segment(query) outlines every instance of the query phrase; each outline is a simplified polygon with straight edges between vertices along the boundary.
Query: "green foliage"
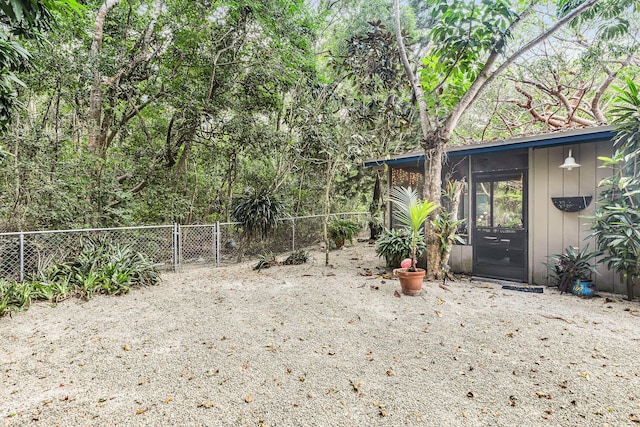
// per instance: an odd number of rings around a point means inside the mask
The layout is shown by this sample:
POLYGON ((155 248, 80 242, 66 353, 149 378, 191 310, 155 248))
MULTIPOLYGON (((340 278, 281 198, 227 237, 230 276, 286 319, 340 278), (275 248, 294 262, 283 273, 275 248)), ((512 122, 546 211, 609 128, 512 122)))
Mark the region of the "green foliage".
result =
POLYGON ((20 283, 16 281, 8 281, 4 279, 0 279, 0 317, 1 317, 7 314, 11 315, 14 312, 27 309, 32 297, 33 287, 30 283, 20 283))
MULTIPOLYGON (((605 41, 611 40, 621 36, 629 31, 629 18, 631 14, 638 11, 638 4, 636 0, 604 0, 598 2, 592 7, 573 20, 570 25, 575 28, 579 28, 579 26, 585 22, 592 21, 596 21, 598 25, 598 36, 605 41)), ((584 0, 560 0, 558 3, 558 15, 564 16, 584 2, 584 0)))
POLYGON ((415 271, 417 259, 417 248, 420 241, 424 241, 424 232, 423 228, 425 223, 428 218, 438 207, 435 203, 428 201, 421 201, 416 190, 409 187, 394 187, 390 192, 390 199, 395 209, 393 211, 394 217, 402 227, 407 227, 410 233, 410 242, 411 250, 410 255, 412 262, 411 271, 415 271))
POLYGON ((283 261, 283 265, 299 265, 307 262, 310 257, 309 253, 305 250, 301 249, 292 253, 283 261))
POLYGON ((254 270, 261 271, 261 269, 268 268, 275 266, 282 265, 299 265, 307 262, 309 258, 309 253, 305 250, 299 250, 292 253, 282 262, 277 261, 277 259, 274 253, 270 251, 262 254, 258 256, 258 264, 252 268, 254 270))
POLYGON ((314 47, 317 21, 303 0, 254 0, 203 2, 166 0, 161 11, 153 0, 118 2, 105 16, 104 37, 98 56, 91 56, 95 16, 102 2, 86 2, 89 13, 60 17, 61 25, 46 35, 54 49, 42 48, 32 42, 23 47, 33 53, 35 67, 18 73, 27 86, 20 91, 20 98, 28 107, 0 139, 0 145, 15 156, 0 165, 0 230, 127 226, 141 224, 193 223, 218 219, 229 222, 235 197, 258 179, 280 194, 310 194, 309 198, 299 197, 299 213, 311 213, 321 187, 315 178, 317 167, 300 159, 306 150, 296 131, 298 116, 306 117, 308 113, 295 107, 310 85, 316 84, 314 47), (101 155, 92 155, 87 148, 87 129, 94 128, 87 115, 93 82, 102 81, 102 118, 108 141, 101 155), (294 173, 302 169, 308 179, 299 184, 294 173))
MULTIPOLYGON (((614 100, 616 104, 611 111, 615 118, 615 122, 621 125, 615 138, 614 145, 620 153, 624 153, 626 157, 625 161, 627 165, 635 167, 638 155, 640 154, 640 85, 628 77, 625 81, 627 88, 621 88, 615 87, 617 95, 614 100)), ((637 179, 639 177, 633 176, 637 179)))
POLYGON ((467 91, 482 69, 487 54, 493 50, 503 51, 510 36, 510 26, 520 18, 511 1, 503 0, 488 2, 466 1, 444 2, 436 0, 428 0, 427 4, 431 9, 431 16, 434 24, 429 34, 433 45, 422 61, 422 67, 420 79, 424 89, 428 108, 440 115, 446 115, 467 91))
POLYGON ((154 285, 158 284, 160 280, 160 274, 156 267, 150 262, 141 253, 133 251, 130 247, 111 243, 107 239, 97 238, 84 238, 78 253, 69 261, 55 264, 31 279, 36 285, 36 296, 40 299, 58 301, 76 293, 89 300, 94 293, 100 293, 114 295, 125 294, 135 287, 154 285))
POLYGON ((434 231, 440 242, 440 251, 442 255, 452 245, 459 243, 464 244, 465 242, 464 238, 458 232, 459 227, 463 225, 466 219, 453 219, 452 214, 448 211, 440 211, 431 222, 434 228, 434 231))
POLYGON ((253 269, 259 272, 265 268, 269 268, 273 266, 278 265, 278 262, 274 253, 270 251, 269 252, 258 255, 258 263, 253 269))
POLYGON ((398 52, 397 44, 393 30, 388 30, 381 20, 368 22, 369 30, 365 33, 357 34, 346 40, 346 55, 331 64, 338 70, 344 72, 345 76, 353 81, 363 92, 372 93, 379 91, 389 92, 408 88, 401 63, 397 60, 398 52))
POLYGON ((265 238, 277 225, 277 219, 281 217, 284 211, 284 207, 278 198, 267 194, 252 194, 239 199, 236 204, 233 210, 233 216, 237 222, 241 225, 243 234, 250 239, 256 237, 265 238))
POLYGON ((46 272, 39 272, 36 277, 31 278, 34 288, 33 297, 37 300, 47 301, 56 303, 75 295, 75 289, 72 283, 72 277, 64 272, 64 268, 59 265, 55 265, 46 272), (56 272, 54 271, 62 269, 62 272, 56 272))
POLYGON ((550 262, 545 264, 551 272, 552 277, 555 281, 561 293, 569 292, 576 280, 589 280, 593 273, 597 273, 596 265, 589 263, 603 253, 599 251, 588 252, 588 243, 581 251, 569 245, 564 253, 547 256, 550 262))
MULTIPOLYGON (((403 229, 385 229, 376 242, 376 255, 380 257, 384 257, 389 267, 399 267, 402 260, 410 257, 412 249, 411 242, 411 231, 403 227, 403 229)), ((416 255, 419 256, 427 249, 423 238, 417 242, 416 251, 416 255)))
POLYGON ((602 192, 592 223, 593 236, 596 240, 598 248, 606 253, 600 262, 606 264, 608 268, 620 273, 627 282, 628 297, 633 299, 633 284, 640 276, 640 231, 638 227, 640 220, 640 176, 638 172, 640 157, 640 105, 639 86, 634 82, 627 79, 627 89, 618 89, 619 95, 616 99, 617 104, 614 110, 617 116, 616 122, 622 123, 614 142, 617 151, 612 158, 601 158, 606 166, 614 166, 614 174, 599 184, 607 187, 602 192))
POLYGON ((140 253, 133 251, 130 247, 111 243, 105 239, 95 238, 88 238, 84 241, 80 252, 74 261, 66 264, 72 278, 72 284, 81 289, 87 298, 94 292, 110 294, 126 294, 134 287, 155 285, 161 280, 157 268, 140 253))
POLYGON ((26 308, 31 300, 58 302, 72 296, 81 296, 89 300, 95 293, 114 295, 127 294, 132 288, 159 284, 160 274, 156 267, 139 252, 135 252, 128 247, 110 243, 106 239, 94 238, 85 238, 74 258, 66 262, 55 262, 48 268, 27 279, 24 283, 0 281, 0 316, 26 308))
POLYGON ((335 241, 337 247, 341 247, 345 240, 348 240, 353 245, 353 238, 357 236, 362 229, 362 227, 359 223, 349 220, 334 218, 328 223, 328 229, 329 237, 335 241))
POLYGON ((10 121, 15 102, 15 85, 25 86, 24 82, 18 77, 18 72, 24 70, 32 59, 31 55, 24 45, 24 39, 43 39, 40 32, 51 28, 55 20, 53 16, 55 12, 69 13, 73 11, 79 12, 82 8, 75 0, 7 0, 0 2, 0 52, 0 130, 4 130, 10 121))
POLYGON ((606 254, 600 262, 606 263, 607 267, 623 274, 625 278, 630 278, 634 280, 640 277, 640 230, 638 226, 640 222, 640 209, 628 205, 608 204, 600 209, 596 210, 592 227, 592 235, 596 240, 598 247, 606 250, 606 254))

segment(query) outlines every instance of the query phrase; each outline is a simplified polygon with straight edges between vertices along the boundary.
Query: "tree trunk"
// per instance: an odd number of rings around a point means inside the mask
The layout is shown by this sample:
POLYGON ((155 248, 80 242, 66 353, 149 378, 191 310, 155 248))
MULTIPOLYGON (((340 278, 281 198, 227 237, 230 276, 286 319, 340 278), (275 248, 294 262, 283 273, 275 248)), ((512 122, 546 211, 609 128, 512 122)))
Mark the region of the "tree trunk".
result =
POLYGON ((380 222, 376 221, 376 217, 380 211, 382 194, 381 189, 381 181, 380 172, 376 170, 376 175, 373 194, 372 200, 369 211, 371 218, 369 222, 370 236, 370 241, 376 240, 382 230, 380 222))
POLYGON ((634 298, 634 281, 630 275, 627 275, 626 279, 627 295, 627 299, 631 302, 634 298))
POLYGON ((431 213, 425 224, 425 238, 427 249, 427 277, 431 280, 439 276, 441 261, 440 239, 436 234, 434 228, 431 223, 439 212, 441 208, 442 180, 442 171, 444 152, 448 138, 444 138, 439 128, 434 131, 430 132, 427 138, 423 139, 422 144, 425 153, 424 172, 425 181, 423 191, 423 198, 433 202, 439 207, 431 213))
POLYGON ((102 105, 103 99, 102 76, 99 69, 98 58, 102 45, 105 20, 107 15, 117 4, 121 0, 107 0, 101 6, 96 16, 94 24, 94 33, 90 53, 90 65, 92 68, 93 79, 89 99, 89 117, 88 132, 89 140, 88 145, 89 151, 97 154, 101 154, 104 138, 104 134, 102 131, 102 105))

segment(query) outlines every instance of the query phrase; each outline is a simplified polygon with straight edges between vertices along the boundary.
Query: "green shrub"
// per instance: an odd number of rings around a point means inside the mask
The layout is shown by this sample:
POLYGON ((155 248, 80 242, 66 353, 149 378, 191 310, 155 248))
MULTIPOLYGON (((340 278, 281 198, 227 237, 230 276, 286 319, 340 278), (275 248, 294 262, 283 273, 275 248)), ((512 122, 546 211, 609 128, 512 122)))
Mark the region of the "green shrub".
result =
POLYGON ((551 272, 551 276, 555 281, 561 293, 570 292, 573 285, 576 280, 589 280, 592 274, 597 274, 596 266, 590 263, 594 259, 603 254, 599 251, 588 252, 588 244, 581 250, 568 245, 564 253, 554 254, 546 257, 552 262, 544 263, 551 272))
POLYGON ((263 254, 258 256, 258 264, 252 269, 259 271, 264 268, 269 268, 273 266, 284 265, 299 265, 307 262, 309 258, 309 253, 304 250, 298 250, 289 255, 283 262, 278 262, 275 255, 271 252, 267 252, 263 254))
POLYGON ((277 225, 277 219, 280 218, 284 210, 283 204, 275 197, 265 194, 254 194, 243 197, 237 200, 232 215, 241 225, 243 234, 250 239, 257 237, 265 238, 277 225))
POLYGON ((0 279, 0 317, 1 317, 7 314, 11 315, 14 312, 27 309, 31 299, 33 288, 30 283, 21 283, 14 281, 7 281, 3 279, 0 279))
MULTIPOLYGON (((405 228, 401 229, 385 229, 376 242, 376 254, 380 257, 385 257, 388 267, 399 267, 402 260, 410 258, 411 252, 411 231, 405 228)), ((417 255, 422 254, 426 247, 423 239, 417 241, 417 255)))
POLYGON ((283 263, 283 265, 299 265, 307 262, 309 258, 309 253, 305 250, 299 250, 294 252, 287 257, 283 263))
POLYGON ((133 251, 130 247, 111 243, 103 239, 87 238, 82 244, 80 252, 75 259, 56 269, 66 271, 71 283, 71 287, 77 289, 87 300, 95 293, 102 293, 115 295, 128 293, 133 287, 158 284, 160 275, 156 267, 140 253, 133 251))
POLYGON ((253 269, 259 272, 264 268, 269 268, 273 266, 278 264, 276 257, 272 252, 268 252, 258 256, 258 263, 253 269))
POLYGON ((22 284, 12 281, 0 281, 0 316, 26 308, 31 300, 39 300, 56 302, 72 296, 81 296, 89 300, 95 293, 115 295, 128 293, 134 287, 159 284, 160 274, 157 268, 140 253, 133 251, 130 247, 111 243, 104 239, 94 238, 85 238, 82 243, 75 257, 68 262, 53 262, 49 268, 29 278, 22 284))
POLYGON ((335 218, 329 223, 328 228, 329 237, 333 240, 337 249, 343 246, 347 239, 353 245, 353 238, 357 236, 362 229, 361 225, 353 221, 339 219, 335 218))

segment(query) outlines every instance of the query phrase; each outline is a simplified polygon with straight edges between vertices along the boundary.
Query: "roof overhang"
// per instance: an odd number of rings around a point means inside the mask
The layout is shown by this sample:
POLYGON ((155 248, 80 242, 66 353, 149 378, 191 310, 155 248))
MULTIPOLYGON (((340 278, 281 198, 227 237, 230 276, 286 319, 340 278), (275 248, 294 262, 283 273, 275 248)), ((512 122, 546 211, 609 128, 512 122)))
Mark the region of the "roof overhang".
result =
MULTIPOLYGON (((446 153, 448 157, 458 157, 495 152, 502 152, 532 148, 545 148, 611 140, 616 134, 617 125, 610 125, 593 128, 585 128, 562 132, 556 132, 501 140, 497 140, 475 144, 452 146, 447 146, 446 153)), ((420 166, 424 160, 424 153, 421 149, 385 158, 372 159, 364 162, 365 167, 379 168, 385 166, 420 166)))

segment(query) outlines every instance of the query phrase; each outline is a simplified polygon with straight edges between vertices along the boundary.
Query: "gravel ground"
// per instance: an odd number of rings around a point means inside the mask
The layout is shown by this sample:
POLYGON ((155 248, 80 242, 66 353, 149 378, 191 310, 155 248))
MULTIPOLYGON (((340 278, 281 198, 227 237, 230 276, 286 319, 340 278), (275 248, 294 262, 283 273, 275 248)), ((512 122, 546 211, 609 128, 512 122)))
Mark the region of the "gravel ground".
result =
POLYGON ((0 424, 8 426, 110 426, 206 426, 609 426, 640 425, 640 305, 609 294, 587 300, 546 288, 542 294, 503 290, 500 285, 466 280, 448 282, 445 289, 438 283, 427 283, 419 297, 399 296, 397 280, 375 276, 381 263, 367 243, 358 243, 344 250, 331 252, 331 267, 323 267, 323 253, 314 250, 312 262, 299 266, 281 266, 255 272, 250 263, 220 268, 201 268, 164 276, 161 286, 137 290, 123 297, 98 296, 89 301, 67 300, 57 305, 35 304, 28 311, 0 320, 0 424), (366 277, 367 267, 375 274, 366 277))

